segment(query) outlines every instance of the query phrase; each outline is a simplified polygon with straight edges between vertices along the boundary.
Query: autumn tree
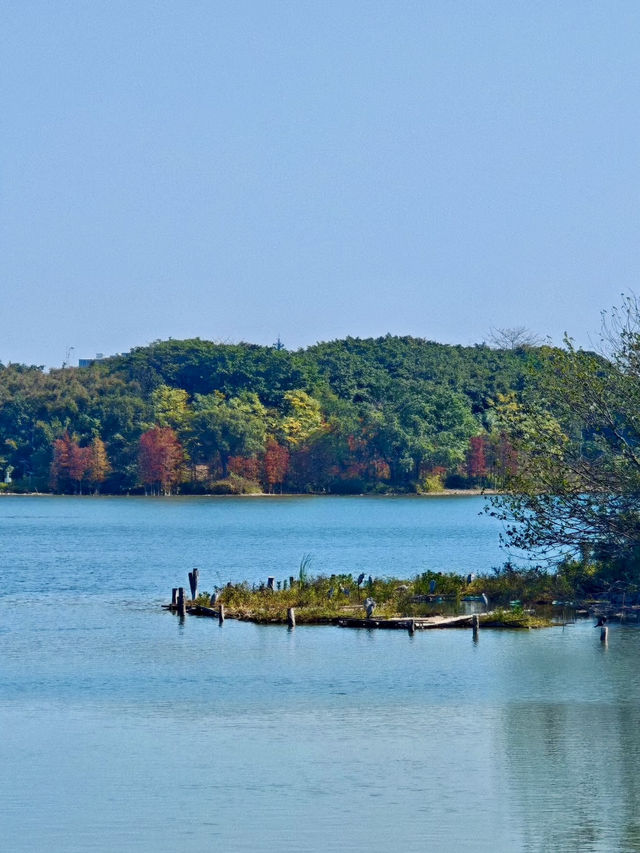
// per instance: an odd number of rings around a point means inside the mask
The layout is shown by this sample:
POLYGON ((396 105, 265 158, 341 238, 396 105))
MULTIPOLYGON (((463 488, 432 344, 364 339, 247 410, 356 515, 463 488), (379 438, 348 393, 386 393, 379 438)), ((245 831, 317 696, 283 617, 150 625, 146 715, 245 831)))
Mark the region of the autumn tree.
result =
POLYGON ((170 494, 180 481, 185 457, 184 451, 174 430, 169 427, 154 427, 143 434, 140 438, 138 456, 138 466, 139 478, 145 488, 145 492, 170 494))
POLYGON ((282 490, 282 484, 286 476, 289 464, 290 456, 288 449, 276 441, 274 437, 269 437, 267 440, 263 463, 265 484, 269 493, 273 493, 275 485, 279 485, 282 490))
POLYGON ((72 453, 72 440, 66 430, 62 437, 53 441, 53 452, 50 470, 50 485, 54 490, 58 490, 64 485, 64 481, 68 479, 72 453))
POLYGON ((282 422, 281 429, 289 445, 293 447, 302 445, 323 428, 324 424, 320 402, 302 390, 285 391, 284 397, 287 407, 287 413, 282 422))
POLYGON ((112 469, 107 454, 105 445, 99 436, 95 436, 90 447, 91 452, 90 461, 88 472, 89 479, 93 486, 95 491, 98 492, 101 484, 105 481, 112 469))
POLYGON ((484 436, 480 435, 478 436, 472 436, 469 440, 469 449, 467 453, 466 467, 468 476, 475 480, 481 479, 487 475, 488 471, 485 454, 485 446, 486 440, 484 436))
POLYGON ((260 460, 256 457, 234 456, 229 458, 228 463, 228 471, 232 474, 255 482, 259 480, 260 476, 260 460))
POLYGON ((82 492, 82 483, 91 468, 92 462, 92 447, 82 447, 65 431, 61 438, 55 440, 53 444, 53 456, 50 469, 50 482, 53 489, 64 491, 82 492))

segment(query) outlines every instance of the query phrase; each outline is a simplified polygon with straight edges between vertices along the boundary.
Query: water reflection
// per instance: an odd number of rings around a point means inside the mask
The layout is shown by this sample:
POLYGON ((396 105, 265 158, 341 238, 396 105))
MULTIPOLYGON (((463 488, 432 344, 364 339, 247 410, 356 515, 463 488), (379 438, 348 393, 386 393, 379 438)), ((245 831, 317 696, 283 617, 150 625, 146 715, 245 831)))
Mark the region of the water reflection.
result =
POLYGON ((565 635, 573 654, 574 668, 566 679, 564 692, 558 694, 551 679, 547 693, 555 695, 555 701, 525 698, 533 686, 525 673, 521 684, 523 700, 508 702, 503 709, 500 751, 506 762, 508 781, 506 787, 513 811, 523 830, 523 849, 527 851, 635 851, 640 850, 640 783, 638 779, 640 716, 636 686, 629 677, 628 656, 631 647, 638 653, 640 634, 617 629, 610 650, 601 645, 589 622, 571 637, 565 635))

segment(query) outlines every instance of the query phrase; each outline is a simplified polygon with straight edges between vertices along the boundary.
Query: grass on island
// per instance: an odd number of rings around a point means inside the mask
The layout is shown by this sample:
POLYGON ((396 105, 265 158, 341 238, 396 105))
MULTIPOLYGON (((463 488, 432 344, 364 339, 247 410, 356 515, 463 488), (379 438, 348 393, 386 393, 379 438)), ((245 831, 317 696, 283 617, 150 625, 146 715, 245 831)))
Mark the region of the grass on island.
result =
MULTIPOLYGON (((551 624, 549 619, 528 612, 534 603, 542 598, 550 603, 560 592, 556 575, 538 573, 523 580, 520 573, 502 571, 491 576, 472 577, 451 573, 424 572, 410 580, 386 579, 361 575, 356 579, 350 574, 313 577, 307 576, 308 558, 303 558, 298 578, 277 579, 272 590, 265 585, 229 584, 218 591, 218 602, 224 604, 227 615, 232 618, 260 623, 287 623, 287 609, 294 608, 297 624, 335 623, 340 618, 365 618, 365 599, 372 598, 376 604, 374 618, 380 619, 447 616, 463 613, 462 599, 487 595, 492 614, 480 614, 481 624, 487 627, 509 627, 520 628, 541 627, 551 624)), ((204 591, 195 602, 207 606, 211 596, 204 591)))

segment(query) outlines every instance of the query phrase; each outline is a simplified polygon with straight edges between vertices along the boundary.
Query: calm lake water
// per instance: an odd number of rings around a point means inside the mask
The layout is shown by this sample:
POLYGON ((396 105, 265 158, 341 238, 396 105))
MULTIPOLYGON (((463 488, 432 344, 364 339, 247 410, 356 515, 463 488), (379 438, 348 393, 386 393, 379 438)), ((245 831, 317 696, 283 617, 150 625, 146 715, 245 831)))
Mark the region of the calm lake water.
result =
POLYGON ((184 624, 158 606, 199 565, 203 590, 228 581, 296 575, 302 554, 311 554, 311 572, 345 571, 404 577, 426 570, 484 571, 502 562, 496 523, 480 515, 482 498, 404 498, 178 499, 3 497, 0 501, 0 732, 0 825, 3 849, 14 851, 386 851, 391 848, 409 851, 640 851, 640 629, 612 625, 608 647, 603 647, 591 621, 535 632, 482 631, 476 644, 469 631, 372 632, 323 627, 282 628, 187 618, 184 624))

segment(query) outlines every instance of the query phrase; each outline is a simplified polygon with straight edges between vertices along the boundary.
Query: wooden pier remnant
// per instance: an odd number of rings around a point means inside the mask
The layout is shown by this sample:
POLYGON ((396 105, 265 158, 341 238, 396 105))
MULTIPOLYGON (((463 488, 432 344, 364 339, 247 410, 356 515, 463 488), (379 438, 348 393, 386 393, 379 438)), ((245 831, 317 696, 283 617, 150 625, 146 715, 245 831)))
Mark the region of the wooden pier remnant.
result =
POLYGON ((194 601, 197 597, 199 574, 199 568, 195 568, 188 574, 191 594, 191 600, 194 601))
POLYGON ((287 611, 287 622, 289 629, 293 629, 296 625, 295 616, 295 609, 291 606, 287 611))
POLYGON ((467 627, 471 625, 472 617, 467 614, 453 617, 443 617, 439 616, 423 617, 362 618, 346 617, 339 617, 334 623, 340 627, 351 628, 362 628, 399 629, 410 630, 411 623, 414 630, 421 630, 454 627, 467 627))
POLYGON ((267 580, 267 589, 272 590, 273 592, 274 588, 275 577, 271 576, 269 576, 267 580))
POLYGON ((473 614, 472 619, 472 625, 473 639, 476 640, 478 639, 478 635, 480 623, 479 616, 478 614, 473 614))
POLYGON ((224 623, 225 617, 225 611, 224 606, 221 602, 219 605, 218 616, 218 621, 220 626, 224 623))
POLYGON ((186 600, 184 587, 178 588, 177 601, 177 606, 178 614, 182 617, 186 616, 186 600))
POLYGON ((178 588, 172 588, 172 594, 171 605, 176 608, 178 601, 178 588))

